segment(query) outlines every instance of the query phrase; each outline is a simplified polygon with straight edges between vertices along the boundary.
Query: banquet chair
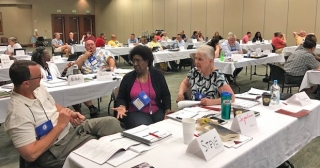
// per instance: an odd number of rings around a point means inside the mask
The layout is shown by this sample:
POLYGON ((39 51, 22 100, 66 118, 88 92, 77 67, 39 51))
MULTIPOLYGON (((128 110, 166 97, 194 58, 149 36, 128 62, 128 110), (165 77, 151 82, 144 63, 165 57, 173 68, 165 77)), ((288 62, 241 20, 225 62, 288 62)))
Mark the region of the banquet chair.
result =
MULTIPOLYGON (((111 102, 112 104, 112 101, 114 105, 112 106, 115 107, 116 103, 116 101, 119 90, 120 87, 118 86, 114 88, 110 97, 110 100, 108 106, 108 115, 110 115, 111 102)), ((116 111, 114 111, 114 115, 116 118, 116 111)))
POLYGON ((54 46, 52 46, 52 56, 59 56, 59 54, 62 58, 63 56, 63 52, 54 52, 54 46))
POLYGON ((1 43, 4 45, 9 45, 8 40, 8 38, 6 37, 1 37, 1 43))
POLYGON ((276 80, 278 81, 278 85, 281 87, 281 93, 283 93, 284 88, 287 88, 287 93, 292 93, 292 87, 300 87, 300 85, 296 84, 294 84, 286 83, 285 76, 286 73, 284 69, 276 65, 268 63, 267 65, 270 67, 270 71, 269 80, 267 88, 269 91, 270 87, 270 83, 272 85, 274 80, 276 80))

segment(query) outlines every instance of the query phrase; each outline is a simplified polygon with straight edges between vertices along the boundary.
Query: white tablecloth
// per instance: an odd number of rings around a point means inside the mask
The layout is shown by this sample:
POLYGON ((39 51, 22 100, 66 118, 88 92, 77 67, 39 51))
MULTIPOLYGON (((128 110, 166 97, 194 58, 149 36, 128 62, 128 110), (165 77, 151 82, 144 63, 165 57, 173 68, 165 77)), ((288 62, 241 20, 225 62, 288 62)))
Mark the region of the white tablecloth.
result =
POLYGON ((247 58, 243 58, 240 60, 236 62, 220 62, 219 58, 216 58, 214 61, 214 66, 218 68, 222 73, 227 74, 233 74, 233 71, 237 68, 248 66, 257 65, 267 64, 268 63, 285 62, 284 56, 273 53, 270 53, 268 57, 260 58, 261 59, 247 58))
MULTIPOLYGON (((105 49, 109 51, 111 56, 115 56, 124 55, 130 54, 129 53, 133 47, 106 47, 105 49)), ((73 51, 76 52, 85 52, 86 50, 84 46, 85 45, 77 44, 76 45, 72 45, 73 51)))
POLYGON ((273 49, 271 44, 269 43, 263 43, 265 44, 259 43, 250 43, 248 44, 240 44, 240 45, 243 49, 248 50, 255 52, 257 48, 261 48, 261 50, 268 50, 272 51, 273 49))
MULTIPOLYGON (((257 118, 258 130, 253 131, 248 135, 254 138, 237 149, 231 148, 227 148, 219 154, 207 162, 190 154, 186 154, 187 145, 183 144, 183 136, 181 123, 170 119, 154 124, 154 127, 165 129, 172 133, 172 137, 162 143, 157 147, 119 166, 121 168, 127 168, 132 167, 141 163, 146 162, 155 167, 161 167, 172 168, 181 167, 185 168, 204 167, 215 167, 220 168, 224 167, 231 168, 276 167, 288 159, 314 138, 320 135, 320 103, 316 100, 312 100, 313 104, 303 107, 308 110, 313 110, 310 114, 300 119, 273 112, 278 109, 283 108, 283 104, 276 106, 264 106, 260 105, 252 108, 252 110, 260 112, 262 114, 257 118)), ((72 152, 65 161, 64 168, 86 167, 103 168, 113 167, 107 164, 99 165, 84 158, 72 152)), ((225 127, 230 128, 231 122, 230 120, 225 127)))
MULTIPOLYGON (((293 52, 296 50, 297 46, 288 46, 290 47, 285 47, 282 52, 283 55, 284 53, 284 56, 288 56, 293 52)), ((320 54, 320 45, 317 45, 315 50, 314 53, 316 54, 320 54)))
POLYGON ((309 88, 315 85, 319 85, 320 83, 320 71, 312 70, 310 70, 306 72, 304 76, 303 80, 299 89, 301 91, 302 89, 309 88))
POLYGON ((160 41, 162 42, 158 42, 162 45, 160 46, 165 46, 170 45, 170 46, 175 42, 173 41, 160 41))
MULTIPOLYGON (((0 81, 10 81, 9 72, 9 68, 0 68, 0 81)), ((66 61, 65 59, 61 61, 55 63, 57 66, 60 72, 62 72, 67 64, 70 62, 68 61, 66 61)))
POLYGON ((0 54, 5 54, 3 53, 7 50, 7 46, 0 46, 0 54))
MULTIPOLYGON (((57 103, 65 107, 84 102, 90 100, 108 95, 110 95, 113 89, 114 88, 120 85, 120 80, 116 81, 92 81, 72 86, 63 86, 52 88, 47 88, 48 91, 52 96, 56 102, 57 103)), ((5 120, 7 112, 7 107, 10 98, 8 97, 9 98, 4 98, 0 99, 0 123, 3 123, 5 120)))
POLYGON ((157 63, 170 61, 182 59, 190 58, 190 54, 192 53, 196 53, 196 49, 187 49, 189 50, 174 51, 170 51, 166 50, 160 51, 153 53, 154 57, 154 63, 157 63))

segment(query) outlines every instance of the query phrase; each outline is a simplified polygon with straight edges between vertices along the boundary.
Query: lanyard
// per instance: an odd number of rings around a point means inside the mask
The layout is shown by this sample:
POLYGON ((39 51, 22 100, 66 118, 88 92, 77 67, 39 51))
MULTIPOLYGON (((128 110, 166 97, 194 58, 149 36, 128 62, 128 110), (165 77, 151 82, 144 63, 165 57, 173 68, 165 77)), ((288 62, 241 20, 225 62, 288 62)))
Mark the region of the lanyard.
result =
POLYGON ((45 67, 43 68, 47 71, 48 75, 48 76, 52 76, 51 75, 49 67, 45 67))
MULTIPOLYGON (((150 84, 150 75, 148 72, 148 80, 147 81, 148 83, 149 95, 148 95, 151 100, 150 84)), ((152 113, 151 106, 151 102, 150 100, 149 107, 149 111, 151 115, 152 113)), ((140 81, 139 78, 138 78, 140 86, 141 91, 143 91, 143 89, 140 81)))
MULTIPOLYGON (((47 120, 49 120, 48 116, 47 115, 43 106, 39 100, 37 99, 38 102, 43 110, 45 115, 46 115, 47 120)), ((31 113, 33 116, 35 123, 36 123, 35 117, 30 107, 31 106, 29 106, 25 104, 29 109, 31 113)))

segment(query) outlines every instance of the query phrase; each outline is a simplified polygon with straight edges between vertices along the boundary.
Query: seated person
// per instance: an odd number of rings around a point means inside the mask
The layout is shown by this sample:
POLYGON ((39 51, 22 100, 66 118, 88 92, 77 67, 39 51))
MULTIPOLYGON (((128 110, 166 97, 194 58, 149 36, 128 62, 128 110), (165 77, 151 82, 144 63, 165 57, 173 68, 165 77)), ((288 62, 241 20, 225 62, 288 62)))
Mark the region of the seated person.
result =
POLYGON ((116 108, 112 109, 117 111, 117 118, 123 118, 126 129, 133 128, 143 124, 149 125, 160 121, 164 119, 166 114, 171 112, 171 98, 169 90, 165 79, 163 75, 157 70, 153 68, 153 55, 150 49, 147 47, 139 45, 133 48, 130 52, 129 57, 132 62, 135 70, 125 75, 122 80, 120 86, 118 96, 116 100, 116 108), (148 104, 141 108, 138 108, 131 102, 142 92, 152 100, 148 104))
POLYGON ((138 45, 139 42, 137 38, 135 38, 135 34, 132 33, 130 36, 130 38, 128 40, 128 45, 132 43, 134 46, 138 45))
POLYGON ((180 34, 183 40, 186 41, 187 39, 186 34, 185 36, 184 30, 181 30, 180 34))
POLYGON ((256 32, 254 38, 253 37, 252 42, 260 41, 261 43, 263 40, 263 39, 260 32, 258 32, 260 31, 256 32))
POLYGON ((112 34, 111 36, 111 40, 108 42, 108 46, 109 45, 112 47, 120 47, 122 44, 116 39, 116 35, 112 34))
MULTIPOLYGON (((289 57, 287 61, 286 61, 284 65, 284 69, 286 72, 286 82, 292 84, 296 84, 301 85, 301 83, 303 79, 305 74, 307 70, 315 69, 320 70, 320 64, 316 59, 313 53, 316 47, 316 42, 313 40, 306 40, 303 44, 303 48, 299 50, 294 51, 289 57)), ((316 90, 318 86, 316 85, 309 89, 305 90, 307 94, 311 94, 316 90)))
MULTIPOLYGON (((181 34, 177 34, 177 36, 172 45, 171 44, 171 48, 177 48, 184 47, 185 43, 185 42, 182 38, 181 34)), ((179 63, 179 65, 174 61, 169 61, 169 63, 173 71, 177 71, 178 66, 180 70, 182 66, 185 65, 186 61, 186 59, 181 59, 179 63)))
POLYGON ((277 54, 281 54, 283 49, 286 45, 286 38, 284 34, 281 34, 281 32, 276 32, 275 31, 274 36, 272 40, 272 44, 275 49, 275 51, 277 54))
MULTIPOLYGON (((39 65, 40 65, 41 73, 43 77, 42 79, 46 80, 50 79, 54 80, 59 78, 57 77, 62 77, 66 76, 67 71, 69 67, 71 67, 74 63, 72 62, 68 63, 65 68, 61 75, 58 68, 56 65, 56 64, 49 62, 50 60, 50 56, 48 51, 43 47, 38 47, 32 54, 31 60, 35 62, 39 65)), ((73 108, 77 111, 81 113, 81 109, 80 105, 73 105, 73 108)))
POLYGON ((96 40, 96 47, 104 47, 105 45, 106 38, 104 33, 100 33, 100 35, 96 40))
POLYGON ((159 31, 155 34, 156 40, 157 41, 161 41, 161 31, 159 31))
POLYGON ((148 45, 148 41, 147 38, 143 37, 142 36, 139 40, 139 45, 142 45, 147 46, 148 45))
MULTIPOLYGON (((114 72, 115 65, 115 61, 113 57, 108 55, 108 51, 105 49, 101 48, 101 49, 97 51, 96 48, 94 41, 90 40, 88 40, 85 44, 86 52, 78 58, 75 62, 75 63, 84 75, 85 74, 97 73, 97 71, 110 68, 109 69, 114 72)), ((90 116, 93 117, 97 117, 99 112, 99 111, 92 103, 92 101, 88 101, 83 103, 90 109, 90 116)))
MULTIPOLYGON (((239 42, 236 41, 236 36, 234 34, 230 33, 229 32, 228 40, 224 41, 221 45, 221 47, 225 55, 226 56, 228 57, 232 55, 233 54, 243 54, 242 49, 239 43, 239 42)), ((233 77, 236 78, 239 73, 240 73, 243 68, 243 67, 239 68, 236 68, 233 73, 233 77)), ((231 80, 230 75, 226 75, 227 78, 229 82, 233 82, 233 80, 231 80)))
POLYGON ((18 43, 16 38, 14 37, 10 37, 8 40, 8 42, 9 44, 5 53, 9 55, 9 56, 13 56, 14 53, 14 49, 18 49, 23 47, 18 43))
POLYGON ((5 131, 11 139, 15 147, 24 160, 30 163, 29 167, 62 167, 67 157, 71 152, 90 139, 96 139, 100 137, 117 133, 123 131, 118 120, 112 117, 103 117, 96 119, 89 119, 85 120, 85 117, 78 112, 75 112, 56 103, 45 87, 39 83, 42 77, 40 68, 34 61, 21 60, 13 63, 9 70, 9 75, 14 86, 8 107, 8 111, 4 127, 5 131), (48 126, 44 130, 44 124, 48 126))
POLYGON ((60 34, 61 33, 57 32, 55 33, 54 34, 55 38, 52 41, 52 45, 54 49, 54 52, 62 52, 66 54, 66 57, 68 57, 71 52, 71 48, 70 47, 66 42, 65 46, 60 38, 60 34))
POLYGON ((201 101, 201 105, 207 106, 221 104, 221 92, 228 92, 232 94, 232 102, 234 102, 235 98, 233 91, 224 76, 224 74, 219 71, 214 65, 214 51, 213 47, 206 45, 201 45, 197 50, 195 57, 195 67, 189 71, 186 78, 181 82, 177 98, 177 102, 184 100, 184 93, 185 93, 191 90, 191 100, 201 101))
POLYGON ((247 44, 249 41, 251 37, 252 33, 251 32, 247 32, 247 34, 243 36, 242 41, 243 44, 247 44))
POLYGON ((192 36, 190 37, 193 39, 197 39, 198 41, 199 36, 197 32, 198 31, 194 31, 192 36))
MULTIPOLYGON (((149 43, 149 48, 153 51, 157 51, 161 50, 159 51, 163 50, 162 46, 161 45, 157 40, 157 36, 156 35, 152 35, 150 38, 153 40, 150 42, 149 43), (157 47, 157 49, 154 48, 157 47)), ((158 63, 157 62, 156 67, 159 67, 160 65, 160 69, 164 74, 167 70, 167 62, 160 62, 162 63, 158 63)))
POLYGON ((78 44, 78 42, 74 40, 74 33, 72 32, 69 33, 68 45, 78 44))
POLYGON ((306 32, 302 30, 298 33, 297 32, 293 32, 293 35, 295 39, 296 43, 297 47, 298 46, 304 42, 302 41, 304 41, 306 36, 306 32))
POLYGON ((219 38, 217 39, 222 40, 223 38, 223 37, 219 35, 219 32, 215 32, 214 36, 211 38, 219 38))
POLYGON ((167 41, 171 38, 168 37, 166 32, 163 32, 161 35, 161 41, 167 41))
POLYGON ((214 48, 215 53, 214 54, 214 58, 219 58, 220 54, 219 56, 221 48, 220 49, 219 40, 218 38, 212 38, 214 39, 210 39, 212 40, 206 44, 214 48))
POLYGON ((91 40, 95 42, 96 42, 96 38, 92 35, 92 33, 88 31, 86 34, 87 35, 83 35, 81 41, 83 42, 87 42, 85 41, 91 40))
POLYGON ((199 42, 203 42, 205 39, 201 32, 201 30, 197 30, 198 38, 197 38, 199 42))

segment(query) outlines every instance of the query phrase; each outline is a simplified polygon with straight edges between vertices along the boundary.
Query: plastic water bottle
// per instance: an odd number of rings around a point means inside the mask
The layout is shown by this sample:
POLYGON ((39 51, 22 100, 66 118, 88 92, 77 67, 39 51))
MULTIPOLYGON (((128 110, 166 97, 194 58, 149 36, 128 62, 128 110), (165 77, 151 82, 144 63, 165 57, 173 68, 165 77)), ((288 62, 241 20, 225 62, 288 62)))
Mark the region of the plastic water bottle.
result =
POLYGON ((77 64, 75 64, 71 67, 73 67, 73 75, 80 73, 79 72, 79 70, 77 64))
POLYGON ((220 61, 223 62, 224 60, 224 54, 223 50, 221 50, 220 55, 220 61))
POLYGON ((277 80, 274 80, 274 82, 272 86, 271 87, 270 94, 271 92, 271 104, 274 105, 278 105, 280 101, 280 88, 278 84, 277 85, 277 80))

